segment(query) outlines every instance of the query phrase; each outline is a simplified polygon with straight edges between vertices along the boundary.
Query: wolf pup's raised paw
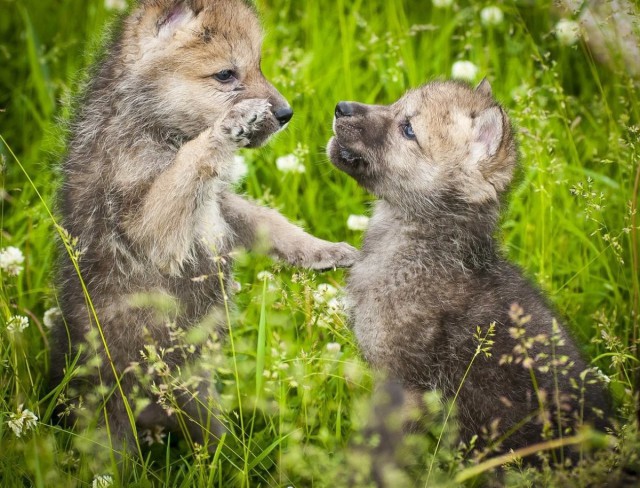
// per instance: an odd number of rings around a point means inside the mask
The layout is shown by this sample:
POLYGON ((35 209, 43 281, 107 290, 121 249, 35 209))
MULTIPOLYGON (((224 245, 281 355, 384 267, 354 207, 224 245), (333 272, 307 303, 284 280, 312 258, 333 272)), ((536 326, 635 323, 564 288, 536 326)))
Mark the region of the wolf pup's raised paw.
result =
POLYGON ((356 262, 360 254, 358 250, 352 246, 343 242, 338 243, 330 243, 315 251, 313 255, 313 261, 308 264, 311 269, 320 270, 328 270, 336 268, 349 268, 356 262))
POLYGON ((296 248, 290 255, 285 256, 285 260, 294 266, 298 266, 319 271, 329 270, 337 268, 350 268, 358 259, 360 253, 357 249, 344 242, 334 243, 318 240, 319 242, 314 245, 307 243, 306 246, 296 246, 296 248))
POLYGON ((252 134, 258 129, 270 113, 271 107, 267 100, 261 99, 249 99, 240 102, 232 108, 222 122, 222 133, 228 136, 232 142, 237 147, 244 147, 250 144, 252 134))

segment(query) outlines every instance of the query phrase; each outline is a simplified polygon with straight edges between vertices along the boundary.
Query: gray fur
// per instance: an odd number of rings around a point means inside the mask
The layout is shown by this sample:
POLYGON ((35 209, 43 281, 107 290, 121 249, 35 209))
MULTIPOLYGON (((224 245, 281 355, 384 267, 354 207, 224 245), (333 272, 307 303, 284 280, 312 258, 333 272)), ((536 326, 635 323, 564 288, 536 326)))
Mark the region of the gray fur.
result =
POLYGON ((568 356, 567 365, 545 371, 544 365, 551 360, 536 356, 542 352, 553 355, 550 345, 537 341, 527 353, 536 360, 529 370, 525 361, 508 362, 519 342, 512 335, 519 318, 515 303, 532 319, 523 326, 527 337, 553 336, 552 323, 557 316, 540 291, 525 278, 520 270, 502 257, 494 237, 499 211, 499 199, 511 179, 517 156, 512 132, 506 112, 496 102, 486 80, 475 90, 457 82, 434 82, 412 91, 391 106, 370 106, 345 102, 338 105, 334 125, 335 137, 329 142, 328 153, 333 163, 379 197, 363 245, 361 258, 352 268, 348 278, 347 295, 350 320, 365 358, 392 378, 400 380, 415 405, 426 391, 438 390, 448 402, 463 384, 455 405, 461 438, 468 443, 474 434, 481 436, 478 445, 487 446, 524 420, 521 428, 493 447, 503 450, 519 448, 542 440, 543 420, 557 436, 559 423, 567 434, 584 421, 602 428, 607 424, 598 413, 607 412, 606 394, 590 373, 584 395, 571 385, 570 378, 582 385, 579 374, 588 367, 562 324, 555 334, 561 343, 556 346, 555 357, 568 356), (477 349, 476 326, 486 332, 495 321, 495 335, 490 357, 479 354, 463 383, 463 377, 477 349), (531 371, 535 374, 539 390, 547 396, 542 409, 532 384, 531 371), (406 128, 410 124, 416 137, 406 128))
MULTIPOLYGON (((68 153, 63 165, 64 182, 60 192, 62 223, 80 253, 78 267, 99 321, 109 355, 100 340, 95 352, 85 338, 98 327, 73 264, 62 249, 58 283, 65 323, 56 328, 52 357, 52 380, 59 383, 69 363, 79 356, 82 367, 89 365, 96 353, 101 360, 97 370, 71 382, 68 394, 75 401, 90 397, 99 382, 114 390, 114 373, 120 376, 124 395, 131 401, 137 389, 152 402, 136 421, 142 427, 160 426, 177 431, 177 417, 159 407, 154 396, 140 384, 129 366, 144 361, 141 352, 150 344, 167 351, 164 360, 174 369, 188 370, 184 363, 197 360, 198 348, 186 357, 171 339, 170 324, 183 331, 201 323, 211 323, 215 331, 221 306, 231 291, 231 252, 238 247, 263 246, 274 256, 296 266, 320 269, 351 265, 357 252, 350 245, 319 240, 293 225, 275 211, 250 202, 232 191, 233 153, 240 147, 260 145, 281 128, 275 112, 289 105, 260 71, 261 30, 253 9, 244 0, 146 0, 128 15, 99 65, 95 69, 71 130, 68 153), (224 70, 233 70, 234 78, 225 84, 213 76, 224 70)), ((218 436, 223 428, 206 407, 215 395, 210 379, 201 382, 195 395, 175 393, 193 441, 203 443, 209 435, 218 436)), ((133 434, 119 389, 105 403, 111 433, 118 439, 132 440, 133 434)), ((212 373, 200 371, 200 376, 209 377, 212 373)))

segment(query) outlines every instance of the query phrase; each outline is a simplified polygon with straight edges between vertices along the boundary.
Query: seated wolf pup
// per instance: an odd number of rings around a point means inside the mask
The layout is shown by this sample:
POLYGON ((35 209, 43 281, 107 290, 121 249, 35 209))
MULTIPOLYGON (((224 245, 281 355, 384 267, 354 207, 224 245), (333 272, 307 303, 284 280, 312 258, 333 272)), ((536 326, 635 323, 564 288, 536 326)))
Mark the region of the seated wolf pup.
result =
POLYGON ((481 436, 477 444, 502 450, 515 449, 541 441, 549 435, 566 434, 584 422, 603 428, 608 399, 592 370, 580 377, 587 367, 575 345, 540 292, 523 275, 521 271, 502 257, 494 237, 501 197, 510 183, 518 154, 508 116, 493 97, 490 84, 485 80, 474 89, 456 81, 432 82, 410 92, 388 107, 340 101, 335 109, 334 134, 327 151, 333 164, 379 198, 364 241, 361 258, 351 269, 347 286, 348 311, 356 336, 366 360, 403 384, 408 402, 420 405, 424 392, 437 389, 450 402, 462 384, 455 406, 462 440, 469 442, 474 434, 481 436), (483 347, 491 349, 492 356, 478 355, 464 380, 465 373, 483 337, 487 337, 483 347))
POLYGON ((176 344, 175 337, 185 337, 187 330, 201 323, 222 324, 216 317, 232 288, 230 252, 237 247, 266 246, 273 256, 293 265, 319 270, 352 265, 358 251, 344 243, 329 243, 305 233, 274 210, 263 208, 232 192, 234 153, 240 147, 258 147, 288 123, 294 113, 285 100, 265 78, 260 68, 262 33, 254 8, 244 0, 142 0, 124 20, 101 62, 95 68, 71 128, 67 157, 63 164, 64 183, 59 194, 63 226, 79 255, 80 280, 66 250, 62 250, 58 284, 65 323, 56 327, 52 355, 53 380, 56 385, 77 358, 80 366, 65 395, 76 413, 79 404, 107 413, 103 417, 115 439, 132 441, 134 437, 123 395, 129 402, 139 429, 186 430, 193 441, 203 444, 210 434, 219 435, 223 428, 210 407, 214 392, 210 371, 193 371, 180 381, 195 388, 170 393, 161 387, 168 370, 186 372, 187 356, 196 361, 200 349, 176 344), (134 373, 136 362, 147 384, 142 386, 134 373), (139 397, 147 398, 144 409, 133 400, 139 397))

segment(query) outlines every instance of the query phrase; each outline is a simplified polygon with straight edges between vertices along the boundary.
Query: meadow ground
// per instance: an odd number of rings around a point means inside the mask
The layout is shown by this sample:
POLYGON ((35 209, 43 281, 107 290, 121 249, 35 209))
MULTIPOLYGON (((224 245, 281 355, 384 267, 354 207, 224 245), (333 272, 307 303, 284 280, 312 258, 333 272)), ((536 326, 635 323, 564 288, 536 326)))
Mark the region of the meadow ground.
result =
MULTIPOLYGON (((362 233, 347 226, 349 215, 367 215, 370 199, 351 179, 335 170, 324 155, 335 103, 341 99, 388 104, 409 88, 431 79, 450 76, 455 61, 471 61, 478 71, 466 73, 475 83, 486 75, 517 125, 522 167, 504 210, 500 233, 505 253, 547 292, 592 363, 606 375, 620 415, 619 438, 592 463, 572 473, 550 468, 534 474, 514 463, 502 480, 510 486, 601 486, 620 477, 621 467, 638 465, 632 407, 633 368, 637 365, 633 344, 638 335, 639 275, 636 207, 640 161, 640 110, 638 85, 620 69, 596 64, 584 42, 556 35, 552 2, 507 1, 497 4, 504 17, 480 14, 491 3, 458 1, 448 8, 417 0, 331 1, 259 0, 266 33, 263 70, 297 111, 289 128, 265 149, 243 152, 249 171, 241 190, 272 206, 320 237, 359 244, 362 233), (293 153, 305 171, 281 171, 276 159, 293 153)), ((124 468, 118 470, 107 441, 90 433, 67 432, 55 424, 52 412, 58 398, 46 390, 50 311, 56 304, 53 277, 57 232, 51 212, 59 176, 56 166, 65 145, 58 120, 69 117, 66 101, 78 90, 79 74, 100 44, 101 34, 115 17, 117 0, 0 0, 0 134, 2 227, 0 249, 14 247, 17 268, 3 268, 0 283, 0 487, 163 486, 359 486, 354 473, 365 463, 355 445, 368 414, 374 379, 362 361, 332 292, 343 283, 343 273, 310 274, 280 266, 253 254, 239 259, 235 277, 241 285, 230 319, 230 335, 216 363, 225 415, 232 430, 213 455, 192 452, 182 443, 158 445, 138 456, 126 456, 124 468)), ((478 483, 455 440, 454 422, 442 423, 446 409, 434 410, 433 435, 411 440, 403 453, 405 469, 395 486, 455 486, 478 483)))

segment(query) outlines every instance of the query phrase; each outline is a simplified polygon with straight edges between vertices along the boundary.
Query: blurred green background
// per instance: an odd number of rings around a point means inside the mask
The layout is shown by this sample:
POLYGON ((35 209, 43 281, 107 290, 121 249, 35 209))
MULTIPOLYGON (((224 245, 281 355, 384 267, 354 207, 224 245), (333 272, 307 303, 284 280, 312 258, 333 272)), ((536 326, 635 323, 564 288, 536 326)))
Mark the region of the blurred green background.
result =
MULTIPOLYGON (((638 282, 637 239, 634 258, 634 187, 640 162, 638 85, 620 61, 605 65, 594 61, 591 48, 579 34, 574 42, 556 34, 560 18, 576 20, 577 14, 558 12, 551 1, 457 2, 330 0, 317 1, 261 0, 257 2, 265 30, 263 70, 296 109, 290 127, 265 149, 244 153, 250 172, 241 190, 272 206, 320 237, 360 244, 361 232, 347 228, 349 214, 367 214, 371 198, 329 163, 323 151, 330 134, 334 106, 339 99, 390 104, 409 88, 432 79, 450 77, 455 61, 470 61, 478 69, 468 80, 474 84, 486 75, 517 127, 522 166, 505 207, 500 231, 505 253, 547 292, 587 354, 611 379, 611 388, 620 406, 630 405, 638 316, 638 282), (305 167, 305 173, 286 173, 276 169, 276 158, 294 153, 305 167), (481 10, 498 6, 503 18, 487 21, 481 10)), ((336 472, 350 433, 359 427, 351 408, 370 397, 370 379, 343 318, 314 303, 313 293, 319 283, 342 284, 341 272, 315 276, 276 267, 276 280, 266 296, 256 272, 272 268, 269 259, 249 255, 238 262, 237 279, 244 286, 237 298, 238 312, 233 325, 242 359, 228 383, 240 383, 249 405, 255 386, 255 361, 260 317, 267 321, 266 370, 274 370, 262 398, 270 400, 259 420, 249 411, 252 433, 240 449, 225 447, 211 468, 181 451, 164 468, 151 460, 132 463, 126 474, 74 444, 73 436, 45 423, 55 398, 45 396, 48 333, 41 317, 56 301, 52 281, 56 234, 47 207, 53 207, 59 175, 56 167, 64 151, 64 121, 70 117, 68 104, 83 82, 82 73, 101 46, 105 30, 118 18, 118 3, 101 0, 0 0, 0 134, 2 225, 0 248, 15 246, 25 254, 24 271, 17 277, 2 275, 0 333, 0 486, 89 486, 103 470, 124 486, 340 486, 327 472, 336 472), (30 436, 17 439, 5 424, 23 403, 42 420, 30 436), (31 324, 17 340, 4 327, 13 315, 28 316, 31 324), (340 343, 339 359, 327 355, 327 343, 340 343)), ((445 486, 451 473, 444 469, 436 478, 445 486)), ((421 473, 429 463, 423 459, 413 468, 421 473)))

